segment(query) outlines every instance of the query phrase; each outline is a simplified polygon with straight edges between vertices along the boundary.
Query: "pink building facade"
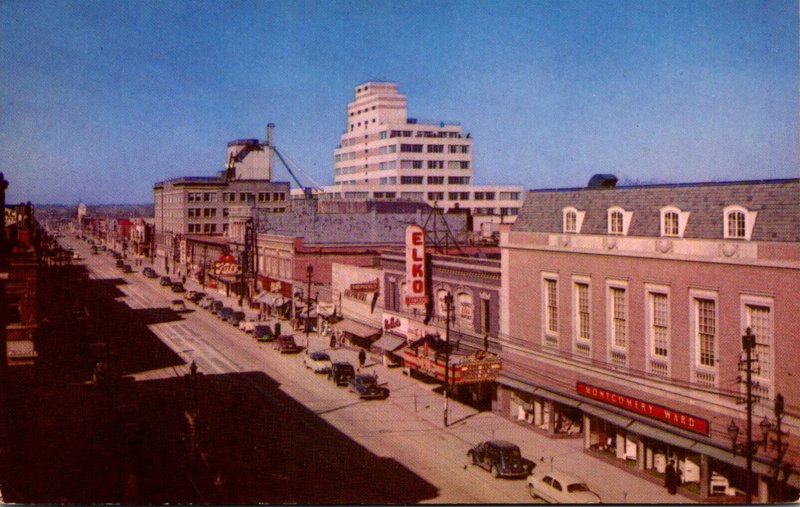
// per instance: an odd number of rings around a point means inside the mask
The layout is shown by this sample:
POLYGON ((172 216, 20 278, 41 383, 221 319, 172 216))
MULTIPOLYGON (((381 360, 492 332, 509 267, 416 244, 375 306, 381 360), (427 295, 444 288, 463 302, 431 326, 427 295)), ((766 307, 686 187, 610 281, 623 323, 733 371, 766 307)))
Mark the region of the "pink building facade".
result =
POLYGON ((756 339, 752 355, 753 439, 762 440, 762 420, 776 427, 775 401, 779 393, 784 399, 782 443, 789 445, 781 457, 773 444, 755 452, 751 492, 761 500, 796 497, 800 481, 800 381, 796 365, 800 351, 800 180, 624 187, 604 186, 530 192, 514 226, 502 235, 501 341, 504 373, 499 383, 494 410, 556 437, 583 438, 586 451, 659 481, 670 459, 681 473, 682 493, 708 501, 736 501, 746 488, 745 458, 733 452, 729 428, 732 422, 740 429, 740 444, 746 424, 742 337, 749 329, 756 339))

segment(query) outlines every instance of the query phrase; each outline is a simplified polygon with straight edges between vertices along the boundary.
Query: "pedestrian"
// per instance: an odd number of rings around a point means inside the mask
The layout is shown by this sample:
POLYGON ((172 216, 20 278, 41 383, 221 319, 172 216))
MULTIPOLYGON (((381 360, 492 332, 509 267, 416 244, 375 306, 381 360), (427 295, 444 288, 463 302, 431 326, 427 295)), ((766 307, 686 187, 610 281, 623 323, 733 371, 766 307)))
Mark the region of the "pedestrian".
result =
POLYGON ((670 459, 668 464, 665 470, 665 485, 668 493, 672 495, 676 494, 677 486, 677 475, 676 470, 674 464, 674 460, 670 459))
POLYGON ((186 284, 186 276, 184 273, 182 276, 182 283, 185 284, 186 284))
POLYGON ((330 341, 330 348, 335 349, 336 347, 336 336, 333 334, 331 334, 330 341))
POLYGON ((281 334, 281 324, 278 320, 275 324, 275 336, 280 336, 281 334))
POLYGON ((365 363, 366 358, 366 354, 364 350, 365 349, 361 349, 358 354, 358 359, 360 367, 363 367, 365 363))

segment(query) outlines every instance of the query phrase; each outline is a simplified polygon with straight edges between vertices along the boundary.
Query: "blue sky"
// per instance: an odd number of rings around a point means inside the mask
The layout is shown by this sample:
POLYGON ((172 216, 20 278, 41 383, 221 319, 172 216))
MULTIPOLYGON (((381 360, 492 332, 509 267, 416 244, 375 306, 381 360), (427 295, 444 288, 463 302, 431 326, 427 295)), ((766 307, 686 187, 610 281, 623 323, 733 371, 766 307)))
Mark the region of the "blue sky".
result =
MULTIPOLYGON (((462 1, 259 1, 249 2, 4 0, 0 5, 0 169, 11 183, 7 200, 40 203, 150 203, 153 182, 179 175, 209 175, 224 166, 226 142, 235 138, 263 137, 266 123, 275 122, 277 145, 320 184, 332 183, 332 153, 346 124, 345 108, 359 82, 380 79, 395 81, 408 98, 409 117, 460 122, 474 138, 475 180, 480 183, 509 183, 531 188, 584 186, 593 173, 610 172, 623 179, 645 182, 679 182, 800 177, 800 108, 798 98, 798 1, 462 1)), ((276 179, 291 179, 281 167, 276 179)))

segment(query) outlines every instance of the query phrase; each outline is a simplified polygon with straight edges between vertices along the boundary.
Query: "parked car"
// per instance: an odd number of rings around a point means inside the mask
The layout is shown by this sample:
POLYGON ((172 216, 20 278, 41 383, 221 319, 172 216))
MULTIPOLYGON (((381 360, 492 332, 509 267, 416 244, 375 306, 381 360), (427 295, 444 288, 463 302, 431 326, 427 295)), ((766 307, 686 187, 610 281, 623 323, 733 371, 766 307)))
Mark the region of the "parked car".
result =
POLYGON ((222 320, 227 320, 232 313, 233 309, 229 307, 223 306, 216 312, 217 317, 218 317, 222 320))
POLYGON ((230 315, 226 319, 228 323, 234 326, 238 327, 239 322, 245 318, 245 313, 241 311, 232 311, 230 315))
POLYGON ((162 276, 159 282, 161 286, 171 286, 172 284, 172 282, 169 276, 162 276))
POLYGON ((117 260, 122 260, 122 256, 120 253, 116 252, 112 252, 112 257, 117 260))
POLYGON ((194 295, 190 298, 191 301, 197 304, 198 303, 206 296, 206 293, 198 291, 194 291, 194 295))
POLYGON ((172 292, 178 293, 182 293, 186 291, 186 290, 181 282, 176 281, 171 284, 171 288, 172 292))
POLYGON ((184 294, 184 299, 188 300, 192 300, 195 296, 196 295, 196 291, 194 290, 187 290, 184 294))
POLYGON ((272 329, 267 325, 257 325, 254 327, 253 334, 254 338, 260 342, 268 342, 274 340, 275 336, 272 329))
POLYGON ((552 471, 544 473, 532 475, 528 480, 528 488, 531 496, 540 498, 550 503, 574 503, 584 504, 601 503, 601 499, 598 494, 590 490, 584 481, 578 477, 574 475, 558 471, 552 471))
POLYGON ((210 308, 210 307, 215 300, 213 297, 206 295, 199 301, 198 305, 202 308, 206 309, 210 308))
POLYGON ((124 273, 132 273, 133 271, 133 270, 130 264, 124 264, 122 267, 123 274, 124 273))
POLYGON ((275 340, 274 349, 278 350, 282 354, 294 354, 298 353, 304 349, 301 346, 297 345, 292 335, 280 335, 275 340))
POLYGON ((125 265, 124 261, 120 258, 118 259, 117 259, 115 263, 115 267, 120 268, 121 268, 125 265))
POLYGON ((321 351, 315 351, 304 357, 303 362, 306 368, 312 369, 314 373, 325 373, 329 372, 332 364, 329 354, 321 351))
POLYGON ((247 333, 252 333, 256 325, 256 321, 252 319, 242 319, 238 325, 239 329, 247 333))
POLYGON ((223 302, 218 300, 214 300, 210 305, 208 308, 210 312, 214 314, 218 314, 220 310, 224 307, 224 303, 223 302))
POLYGON ((355 375, 350 381, 348 386, 350 391, 357 393, 360 399, 386 399, 389 395, 389 389, 386 387, 378 384, 377 378, 377 374, 365 374, 361 373, 355 375))
POLYGON ((186 307, 184 301, 180 299, 176 299, 172 300, 170 305, 170 309, 176 312, 182 312, 186 311, 186 307))
POLYGON ((158 275, 153 268, 149 267, 145 267, 142 271, 143 276, 147 277, 148 278, 154 278, 158 277, 158 275))
POLYGON ((327 377, 334 382, 338 386, 346 386, 355 375, 355 370, 352 364, 348 362, 333 362, 327 377))
POLYGON ((479 466, 489 471, 494 477, 523 478, 530 475, 535 466, 533 462, 522 457, 518 446, 510 442, 502 440, 490 440, 478 444, 468 451, 467 455, 473 465, 479 466))

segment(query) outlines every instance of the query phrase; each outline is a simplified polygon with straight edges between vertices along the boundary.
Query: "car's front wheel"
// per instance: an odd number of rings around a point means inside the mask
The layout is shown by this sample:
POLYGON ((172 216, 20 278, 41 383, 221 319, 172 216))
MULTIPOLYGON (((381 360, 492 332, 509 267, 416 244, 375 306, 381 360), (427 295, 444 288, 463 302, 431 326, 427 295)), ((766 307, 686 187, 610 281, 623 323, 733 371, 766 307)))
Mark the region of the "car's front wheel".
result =
POLYGON ((539 498, 538 497, 532 484, 528 484, 528 491, 531 497, 535 499, 535 498, 539 498))
POLYGON ((500 473, 497 467, 498 466, 493 465, 490 471, 492 475, 494 478, 498 478, 500 477, 500 473))
POLYGON ((469 459, 472 465, 477 465, 477 460, 475 455, 472 450, 468 451, 467 456, 469 459))

